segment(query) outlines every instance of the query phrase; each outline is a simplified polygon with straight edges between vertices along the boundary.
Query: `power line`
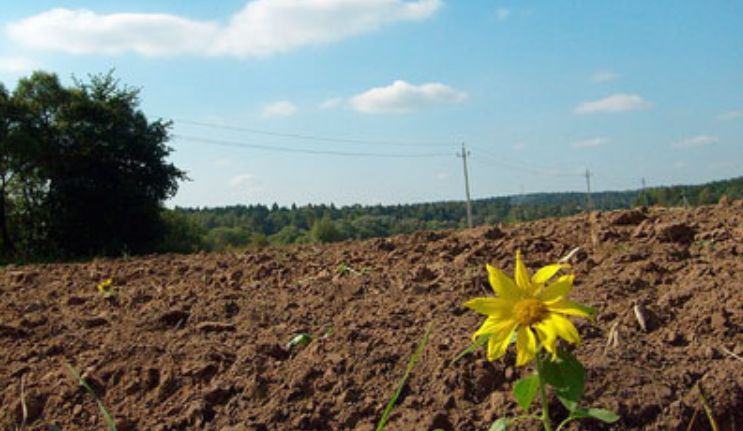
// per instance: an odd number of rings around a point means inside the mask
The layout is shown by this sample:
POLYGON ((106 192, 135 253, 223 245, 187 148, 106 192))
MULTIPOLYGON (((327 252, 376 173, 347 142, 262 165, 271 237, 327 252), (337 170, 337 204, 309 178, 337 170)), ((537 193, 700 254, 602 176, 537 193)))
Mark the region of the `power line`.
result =
POLYGON ((183 119, 172 119, 177 123, 188 124, 203 127, 244 132, 261 135, 324 142, 351 144, 374 145, 404 146, 413 147, 451 147, 453 144, 445 143, 416 143, 396 142, 377 140, 372 140, 349 138, 343 138, 313 135, 309 134, 291 133, 272 131, 248 127, 219 124, 183 119))
POLYGON ((554 173, 545 168, 541 169, 537 166, 529 165, 520 163, 508 162, 504 161, 498 156, 479 147, 475 149, 480 155, 490 159, 490 163, 499 165, 511 169, 519 171, 526 171, 531 173, 553 177, 580 177, 582 174, 554 173))
POLYGON ((194 142, 231 147, 256 149, 270 151, 275 151, 289 153, 294 153, 320 155, 327 155, 353 157, 397 158, 419 158, 442 157, 450 157, 452 153, 416 153, 412 154, 386 153, 352 152, 324 150, 304 149, 279 146, 273 146, 232 141, 221 140, 183 135, 175 134, 172 137, 184 140, 194 142))

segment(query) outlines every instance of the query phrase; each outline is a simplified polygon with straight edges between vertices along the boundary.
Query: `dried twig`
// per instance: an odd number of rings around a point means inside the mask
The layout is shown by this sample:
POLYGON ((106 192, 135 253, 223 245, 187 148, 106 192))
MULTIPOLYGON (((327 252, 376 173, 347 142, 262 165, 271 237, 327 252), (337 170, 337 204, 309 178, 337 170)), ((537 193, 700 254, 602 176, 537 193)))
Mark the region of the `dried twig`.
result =
POLYGON ((25 398, 25 375, 21 375, 21 385, 20 389, 21 393, 21 398, 22 420, 20 428, 21 431, 25 429, 26 424, 28 416, 28 410, 25 398))
POLYGON ((565 263, 569 261, 580 249, 580 247, 575 247, 566 255, 560 259, 559 259, 558 263, 565 263))
POLYGON ((723 346, 721 346, 717 349, 719 350, 724 353, 725 353, 734 358, 740 361, 743 361, 743 357, 740 356, 731 351, 725 347, 723 346))
POLYGON ((618 329, 619 319, 617 319, 611 326, 608 334, 604 352, 604 356, 607 354, 610 348, 615 348, 619 346, 619 334, 618 329))
POLYGON ((647 332, 648 331, 647 322, 644 311, 642 306, 636 303, 633 307, 633 311, 636 319, 643 332, 647 332))

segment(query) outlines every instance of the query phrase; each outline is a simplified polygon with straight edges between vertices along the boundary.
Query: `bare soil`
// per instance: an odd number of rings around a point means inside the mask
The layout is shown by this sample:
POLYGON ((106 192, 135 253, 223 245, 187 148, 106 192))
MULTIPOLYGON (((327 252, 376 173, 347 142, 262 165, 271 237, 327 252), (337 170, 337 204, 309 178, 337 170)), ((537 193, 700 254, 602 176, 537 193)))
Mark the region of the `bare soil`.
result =
MULTIPOLYGON (((7 267, 0 272, 0 430, 17 430, 25 418, 25 430, 105 430, 105 425, 93 398, 68 375, 66 362, 80 370, 114 416, 120 430, 372 430, 428 323, 434 322, 430 340, 389 421, 388 430, 485 430, 499 416, 521 414, 510 392, 515 381, 530 369, 515 369, 513 351, 500 361, 486 362, 483 350, 450 364, 455 355, 465 348, 483 318, 461 306, 467 299, 487 294, 486 261, 512 273, 515 250, 520 247, 530 268, 556 261, 578 245, 581 249, 571 259, 577 280, 571 297, 601 310, 596 324, 576 321, 584 341, 574 352, 588 370, 585 404, 610 408, 621 415, 621 421, 610 426, 586 420, 570 429, 601 430, 710 430, 699 396, 700 386, 722 430, 743 429, 743 359, 743 305, 743 201, 690 209, 637 209, 466 230, 428 232, 360 242, 189 255, 167 255, 77 263, 7 267), (102 298, 95 286, 110 276, 118 294, 112 299, 102 298), (303 332, 315 338, 306 348, 286 349, 287 341, 303 332), (640 309, 647 325, 642 329, 632 307, 640 309)), ((557 401, 550 403, 556 420, 566 413, 557 401)), ((519 429, 538 429, 534 423, 519 429)))

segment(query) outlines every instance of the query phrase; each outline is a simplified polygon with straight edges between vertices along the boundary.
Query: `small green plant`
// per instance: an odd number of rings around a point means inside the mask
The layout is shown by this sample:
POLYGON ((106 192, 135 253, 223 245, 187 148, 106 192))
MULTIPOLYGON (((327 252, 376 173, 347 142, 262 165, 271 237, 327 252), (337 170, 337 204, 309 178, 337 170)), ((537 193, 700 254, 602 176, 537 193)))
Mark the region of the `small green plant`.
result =
POLYGON ((285 349, 290 351, 299 348, 303 348, 307 346, 312 340, 312 336, 306 333, 302 333, 295 336, 288 342, 285 349))
POLYGON ((420 357, 427 344, 432 327, 432 323, 429 323, 415 351, 409 360, 404 374, 397 384, 396 388, 387 404, 377 425, 374 431, 383 431, 391 413, 416 363, 420 357))
POLYGON ((95 400, 103 417, 104 421, 108 427, 109 431, 117 431, 117 428, 113 419, 113 418, 103 403, 97 395, 93 389, 85 380, 76 369, 69 364, 65 364, 68 370, 71 375, 95 400))
POLYGON ((547 283, 570 265, 559 263, 545 266, 531 276, 521 257, 521 253, 517 250, 514 280, 488 264, 487 269, 491 286, 496 296, 476 298, 466 302, 465 306, 487 316, 486 320, 474 334, 471 346, 457 356, 456 360, 482 346, 487 344, 487 358, 491 361, 503 357, 510 345, 515 343, 517 352, 516 365, 520 367, 534 362, 536 372, 515 382, 513 393, 519 405, 527 414, 510 418, 500 418, 492 424, 489 431, 505 431, 509 424, 526 420, 540 421, 545 431, 553 431, 547 397, 547 386, 551 387, 552 391, 570 414, 557 426, 556 431, 562 430, 571 421, 584 418, 591 418, 612 424, 620 418, 614 413, 604 409, 583 407, 579 405, 585 387, 585 370, 577 358, 557 345, 558 337, 570 343, 577 344, 581 341, 579 334, 567 315, 593 319, 596 313, 594 309, 567 299, 573 285, 574 274, 561 275, 552 283, 547 283), (529 414, 530 408, 538 393, 541 401, 541 415, 529 414))

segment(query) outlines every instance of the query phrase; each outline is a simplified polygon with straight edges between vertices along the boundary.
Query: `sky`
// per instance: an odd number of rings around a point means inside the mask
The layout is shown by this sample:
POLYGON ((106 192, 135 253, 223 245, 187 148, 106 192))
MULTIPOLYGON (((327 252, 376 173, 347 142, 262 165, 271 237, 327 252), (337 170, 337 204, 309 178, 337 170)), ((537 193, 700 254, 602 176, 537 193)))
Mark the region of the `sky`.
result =
POLYGON ((11 90, 19 78, 39 69, 57 73, 63 82, 112 69, 121 82, 141 89, 141 109, 152 119, 173 120, 170 160, 190 176, 167 206, 207 206, 242 204, 392 204, 464 199, 462 144, 466 145, 472 198, 482 198, 523 193, 585 190, 587 169, 592 190, 639 189, 644 178, 648 186, 697 183, 743 175, 743 1, 575 1, 543 2, 480 0, 247 0, 196 1, 133 0, 0 1, 0 81, 11 90))

